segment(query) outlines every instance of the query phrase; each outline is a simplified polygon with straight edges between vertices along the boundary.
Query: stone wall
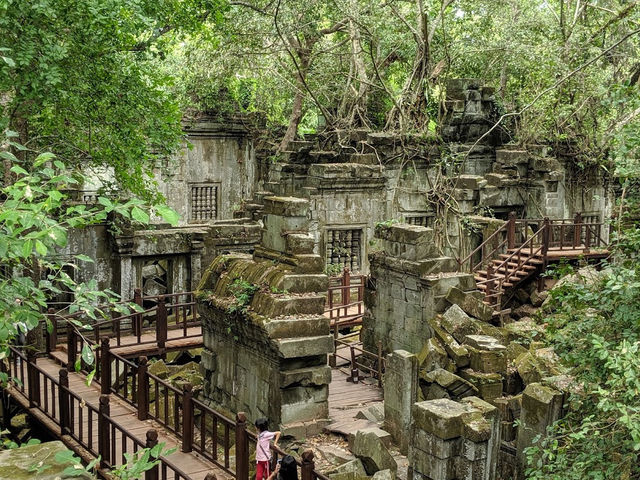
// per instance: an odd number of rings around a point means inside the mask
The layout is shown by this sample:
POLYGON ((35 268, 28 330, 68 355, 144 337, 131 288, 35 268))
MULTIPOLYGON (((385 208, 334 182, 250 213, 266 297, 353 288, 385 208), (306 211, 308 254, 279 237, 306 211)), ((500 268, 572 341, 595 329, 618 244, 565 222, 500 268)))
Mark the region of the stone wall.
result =
POLYGON ((309 201, 303 199, 276 197, 265 197, 264 226, 261 245, 256 248, 253 255, 233 254, 218 256, 206 271, 199 286, 199 311, 203 317, 204 347, 202 355, 205 395, 213 402, 233 411, 245 411, 252 420, 264 415, 288 435, 303 437, 319 432, 328 420, 328 385, 332 376, 327 363, 327 354, 333 351, 333 340, 329 332, 329 321, 323 314, 329 278, 322 273, 323 265, 321 257, 313 253, 313 238, 308 232, 309 201))
POLYGON ((185 123, 186 143, 178 157, 154 171, 160 191, 167 199, 167 204, 180 213, 180 224, 199 223, 208 223, 212 220, 223 220, 232 219, 234 211, 240 208, 244 200, 252 196, 256 183, 255 174, 256 166, 253 140, 248 130, 239 119, 231 119, 225 123, 203 116, 197 120, 185 123), (194 198, 200 186, 215 189, 201 192, 204 196, 200 201, 203 211, 207 208, 210 199, 214 200, 215 214, 211 216, 205 213, 197 214, 194 204, 194 198))
POLYGON ((475 397, 469 397, 460 402, 445 399, 420 402, 413 405, 409 452, 409 467, 413 480, 495 480, 498 451, 500 447, 500 434, 497 408, 475 397))
POLYGON ((401 349, 413 353, 419 353, 424 344, 434 333, 430 321, 449 305, 445 297, 451 286, 467 291, 475 289, 475 281, 472 275, 457 272, 457 262, 450 258, 438 256, 433 241, 433 230, 429 228, 404 224, 386 225, 376 226, 376 237, 384 250, 370 254, 371 278, 365 291, 365 315, 363 322, 362 338, 366 348, 371 351, 377 351, 378 342, 382 342, 382 348, 385 353, 401 349))

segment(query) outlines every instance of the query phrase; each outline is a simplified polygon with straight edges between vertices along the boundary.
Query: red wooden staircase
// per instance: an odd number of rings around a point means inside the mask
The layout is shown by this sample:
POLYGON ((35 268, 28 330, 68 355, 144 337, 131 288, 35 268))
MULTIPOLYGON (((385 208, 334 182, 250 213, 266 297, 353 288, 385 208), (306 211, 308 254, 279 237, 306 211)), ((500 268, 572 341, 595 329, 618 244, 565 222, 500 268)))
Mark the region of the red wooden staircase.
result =
POLYGON ((474 273, 478 289, 484 293, 484 301, 499 312, 510 298, 519 284, 539 276, 552 261, 586 258, 604 258, 609 255, 608 244, 603 238, 604 224, 592 218, 588 223, 584 221, 582 215, 578 214, 572 219, 517 219, 512 211, 507 222, 486 239, 459 263, 462 270, 474 273))

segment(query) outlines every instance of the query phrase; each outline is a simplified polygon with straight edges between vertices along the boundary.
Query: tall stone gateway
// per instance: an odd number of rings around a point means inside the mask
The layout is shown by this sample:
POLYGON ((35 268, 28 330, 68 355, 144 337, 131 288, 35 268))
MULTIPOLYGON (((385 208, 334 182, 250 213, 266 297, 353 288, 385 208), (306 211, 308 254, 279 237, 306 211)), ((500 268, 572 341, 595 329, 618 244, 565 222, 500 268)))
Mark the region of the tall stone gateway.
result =
POLYGON ((204 393, 213 403, 235 412, 244 410, 250 419, 267 416, 271 426, 295 437, 305 437, 319 432, 328 420, 328 387, 332 374, 327 364, 327 354, 333 351, 333 342, 329 330, 329 320, 323 316, 328 278, 323 272, 324 263, 321 257, 313 253, 314 241, 308 232, 309 202, 303 199, 288 197, 265 197, 264 226, 261 245, 255 249, 253 256, 242 254, 224 255, 217 257, 206 271, 199 286, 199 312, 203 320, 204 344, 202 367, 204 375, 204 393))

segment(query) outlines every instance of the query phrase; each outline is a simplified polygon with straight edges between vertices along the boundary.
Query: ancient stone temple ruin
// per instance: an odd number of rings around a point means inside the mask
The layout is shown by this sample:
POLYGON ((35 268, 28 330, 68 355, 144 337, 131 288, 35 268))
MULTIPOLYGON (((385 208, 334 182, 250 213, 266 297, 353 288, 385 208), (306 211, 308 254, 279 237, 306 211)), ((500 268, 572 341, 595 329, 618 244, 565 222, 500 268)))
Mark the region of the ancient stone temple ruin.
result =
POLYGON ((267 417, 287 433, 300 438, 319 433, 328 421, 328 386, 332 374, 327 364, 327 354, 333 351, 333 340, 329 333, 329 319, 323 316, 328 279, 323 272, 322 258, 313 252, 313 239, 308 233, 309 202, 303 199, 284 197, 265 197, 263 242, 255 250, 253 255, 231 254, 218 256, 205 273, 199 286, 200 311, 205 319, 203 328, 204 338, 203 365, 205 372, 204 393, 216 403, 236 411, 246 411, 251 418, 267 417))
MULTIPOLYGON (((613 197, 602 171, 590 171, 578 178, 570 160, 545 145, 510 146, 508 129, 492 128, 498 114, 492 89, 470 79, 450 81, 442 108, 442 137, 403 135, 362 130, 321 132, 292 142, 276 159, 257 147, 256 133, 246 117, 221 122, 205 115, 184 125, 186 141, 180 156, 158 167, 159 188, 182 218, 175 228, 154 219, 147 231, 108 223, 73 232, 62 256, 83 253, 96 262, 71 273, 79 281, 90 278, 144 307, 111 329, 100 344, 101 368, 113 382, 101 384, 92 409, 108 418, 108 398, 119 398, 122 408, 135 408, 139 421, 156 420, 176 437, 182 455, 197 453, 217 469, 218 480, 232 476, 246 480, 251 464, 247 429, 259 417, 268 417, 272 429, 280 430, 305 471, 327 474, 331 480, 488 480, 522 478, 524 450, 562 414, 570 383, 552 350, 541 345, 535 310, 544 303, 551 283, 540 275, 551 263, 596 261, 607 256, 608 230, 602 221, 610 216, 613 197), (164 362, 189 357, 189 373, 169 386, 167 378, 183 366, 165 367, 164 362), (320 432, 329 435, 313 443, 318 464, 298 447, 320 432), (171 399, 160 405, 160 384, 171 399)), ((58 330, 45 335, 48 355, 75 366, 77 337, 58 330)), ((98 185, 76 192, 75 202, 92 203, 98 185)), ((93 332, 97 345, 105 327, 99 324, 93 332)), ((24 401, 33 409, 39 402, 31 396, 24 401)), ((61 385, 76 374, 60 373, 61 385)), ((39 377, 29 369, 31 385, 39 377)), ((60 417, 60 428, 73 429, 60 417)))

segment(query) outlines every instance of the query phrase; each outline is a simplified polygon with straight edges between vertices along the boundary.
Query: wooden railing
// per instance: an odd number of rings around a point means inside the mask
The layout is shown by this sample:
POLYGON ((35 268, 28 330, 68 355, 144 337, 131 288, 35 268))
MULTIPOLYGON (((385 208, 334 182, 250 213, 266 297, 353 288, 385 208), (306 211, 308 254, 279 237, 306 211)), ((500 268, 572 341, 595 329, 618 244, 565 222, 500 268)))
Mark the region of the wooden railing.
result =
POLYGON ((382 343, 378 341, 378 348, 376 353, 365 350, 361 341, 350 341, 354 336, 359 335, 359 331, 352 334, 338 339, 334 337, 334 352, 329 358, 330 367, 336 368, 339 359, 346 360, 349 364, 349 376, 346 380, 356 383, 368 377, 376 379, 379 387, 382 387, 383 377, 385 370, 385 359, 382 352, 382 343), (341 350, 348 352, 348 356, 342 355, 341 350))
POLYGON ((201 332, 190 332, 188 328, 200 326, 201 321, 197 313, 197 304, 193 292, 186 292, 164 295, 142 297, 139 289, 136 290, 133 302, 141 307, 146 302, 155 302, 154 306, 145 310, 124 315, 112 310, 112 318, 96 322, 84 317, 82 312, 61 316, 50 308, 46 316, 52 327, 50 331, 44 327, 44 343, 47 353, 54 351, 59 341, 65 339, 70 352, 74 338, 76 342, 82 332, 84 339, 91 339, 96 345, 101 337, 115 338, 117 346, 124 346, 123 340, 126 336, 132 338, 128 344, 142 345, 157 344, 159 349, 165 348, 169 332, 175 330, 182 330, 181 338, 194 338, 200 336, 201 332), (91 330, 85 331, 75 327, 79 324, 89 325, 91 330), (149 321, 149 327, 143 327, 144 321, 149 321), (150 333, 150 338, 144 339, 143 335, 150 333))
MULTIPOLYGON (((79 395, 70 389, 67 369, 60 369, 58 378, 54 378, 37 365, 35 354, 30 350, 28 354, 14 347, 10 347, 9 369, 12 385, 28 399, 30 408, 36 408, 46 416, 59 430, 60 435, 66 435, 72 438, 91 454, 102 459, 98 472, 102 478, 110 478, 107 471, 127 462, 124 453, 133 453, 145 447, 151 448, 157 444, 158 432, 150 428, 146 433, 146 443, 141 442, 125 428, 110 417, 110 395, 100 395, 100 404, 97 408, 84 401, 79 395)), ((160 458, 157 466, 145 473, 145 480, 160 480, 179 479, 190 480, 189 476, 165 458, 160 458)))
POLYGON ((466 256, 457 260, 462 271, 474 272, 490 263, 508 251, 525 244, 529 244, 531 240, 545 243, 544 248, 545 254, 550 250, 581 250, 585 253, 589 253, 593 249, 601 249, 609 247, 604 237, 606 223, 594 221, 595 216, 588 216, 588 223, 583 220, 582 214, 578 213, 571 219, 550 219, 546 218, 524 219, 516 219, 515 213, 511 212, 507 221, 466 256), (542 238, 538 238, 538 232, 542 228, 549 230, 542 238))
POLYGON ((364 311, 364 291, 366 275, 352 275, 348 268, 345 268, 341 276, 331 277, 328 290, 327 305, 325 312, 329 317, 332 330, 337 330, 361 324, 364 311))
POLYGON ((483 281, 478 281, 478 285, 485 284, 485 301, 491 305, 501 305, 502 297, 505 285, 526 265, 532 265, 531 260, 540 256, 544 258, 546 251, 545 245, 549 242, 544 240, 544 236, 548 234, 549 230, 546 224, 532 235, 520 246, 495 267, 491 263, 487 265, 487 279, 483 281), (536 242, 540 245, 536 247, 536 242))

